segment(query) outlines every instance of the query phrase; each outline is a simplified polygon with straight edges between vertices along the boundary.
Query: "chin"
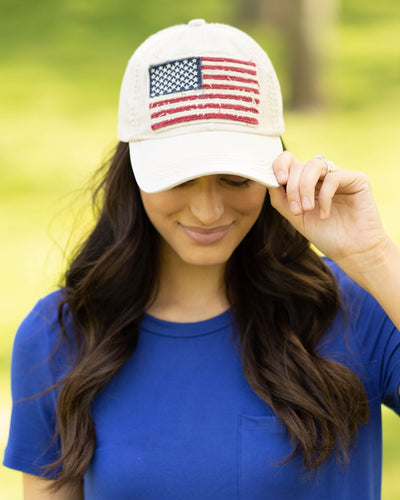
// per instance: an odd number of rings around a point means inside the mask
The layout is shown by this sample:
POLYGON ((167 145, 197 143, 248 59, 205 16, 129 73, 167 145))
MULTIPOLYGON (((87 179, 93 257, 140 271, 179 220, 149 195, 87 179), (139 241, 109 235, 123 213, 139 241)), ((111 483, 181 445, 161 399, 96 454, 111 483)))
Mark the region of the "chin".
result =
POLYGON ((214 252, 209 249, 204 249, 200 252, 193 252, 187 255, 180 255, 181 259, 187 264, 195 266, 218 266, 225 265, 231 256, 232 252, 214 252))

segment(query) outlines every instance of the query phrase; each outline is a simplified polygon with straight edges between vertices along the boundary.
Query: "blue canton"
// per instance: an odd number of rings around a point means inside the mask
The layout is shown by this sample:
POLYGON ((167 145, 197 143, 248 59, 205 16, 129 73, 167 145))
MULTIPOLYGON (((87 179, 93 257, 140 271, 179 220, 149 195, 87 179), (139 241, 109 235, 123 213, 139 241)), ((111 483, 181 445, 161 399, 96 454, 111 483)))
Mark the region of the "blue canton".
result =
POLYGON ((202 85, 201 66, 201 61, 200 57, 192 57, 173 61, 169 61, 165 63, 149 67, 150 81, 150 97, 152 98, 168 94, 192 90, 201 89, 202 85))

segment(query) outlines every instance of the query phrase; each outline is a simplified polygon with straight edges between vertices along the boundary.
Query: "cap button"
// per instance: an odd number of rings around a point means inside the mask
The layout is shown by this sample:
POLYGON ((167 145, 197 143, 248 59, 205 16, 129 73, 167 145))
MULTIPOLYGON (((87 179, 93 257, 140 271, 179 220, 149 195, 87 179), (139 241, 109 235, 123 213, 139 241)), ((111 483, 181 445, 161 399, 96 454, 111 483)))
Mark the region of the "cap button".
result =
POLYGON ((203 19, 194 19, 190 21, 189 20, 188 26, 191 27, 198 27, 202 26, 206 24, 206 21, 203 19))

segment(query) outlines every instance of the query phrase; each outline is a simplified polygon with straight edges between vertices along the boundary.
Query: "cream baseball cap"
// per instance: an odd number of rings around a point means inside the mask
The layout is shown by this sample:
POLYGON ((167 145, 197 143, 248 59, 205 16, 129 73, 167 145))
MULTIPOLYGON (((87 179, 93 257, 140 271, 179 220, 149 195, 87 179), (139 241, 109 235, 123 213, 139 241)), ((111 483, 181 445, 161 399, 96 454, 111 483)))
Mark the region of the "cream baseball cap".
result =
POLYGON ((281 135, 284 131, 281 93, 277 77, 269 57, 253 39, 240 30, 223 24, 207 23, 201 19, 195 19, 186 24, 167 28, 149 37, 133 54, 127 66, 121 88, 119 106, 118 139, 129 144, 133 171, 139 187, 149 193, 162 191, 199 176, 222 173, 239 175, 272 187, 279 187, 272 169, 272 162, 282 151, 281 135))

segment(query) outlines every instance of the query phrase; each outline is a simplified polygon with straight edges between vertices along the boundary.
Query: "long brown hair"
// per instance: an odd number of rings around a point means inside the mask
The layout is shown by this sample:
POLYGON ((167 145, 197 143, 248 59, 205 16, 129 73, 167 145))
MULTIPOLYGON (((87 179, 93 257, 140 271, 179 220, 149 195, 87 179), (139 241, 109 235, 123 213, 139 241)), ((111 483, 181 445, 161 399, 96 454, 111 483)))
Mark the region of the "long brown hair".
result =
MULTIPOLYGON (((316 353, 317 342, 332 322, 340 307, 340 298, 336 282, 321 258, 314 253, 309 244, 271 205, 267 195, 259 218, 226 264, 226 282, 228 295, 236 321, 244 374, 255 392, 273 408, 286 427, 294 445, 292 456, 301 454, 306 470, 314 471, 335 452, 340 462, 346 459, 359 425, 368 420, 368 408, 365 390, 356 375, 339 363, 324 359, 316 353)), ((66 316, 72 318, 74 327, 76 362, 59 387, 57 414, 57 431, 61 444, 61 456, 47 469, 54 472, 56 489, 69 482, 81 481, 94 453, 96 437, 90 406, 101 389, 114 377, 136 348, 141 320, 146 308, 156 294, 159 269, 158 235, 145 213, 130 162, 128 144, 119 143, 110 164, 103 167, 104 177, 95 191, 95 198, 100 208, 98 219, 92 232, 78 251, 65 277, 63 301, 59 304, 59 322, 63 336, 67 337, 66 316)))

